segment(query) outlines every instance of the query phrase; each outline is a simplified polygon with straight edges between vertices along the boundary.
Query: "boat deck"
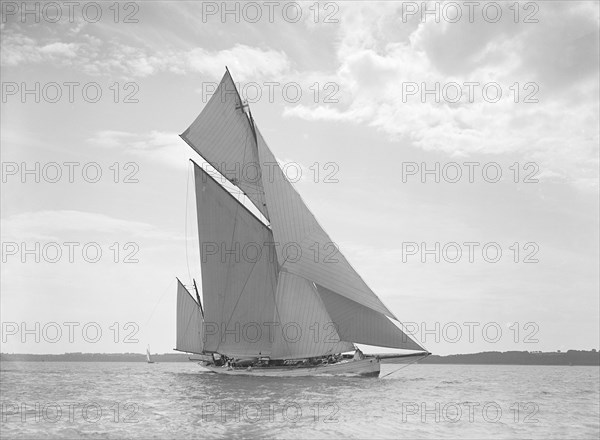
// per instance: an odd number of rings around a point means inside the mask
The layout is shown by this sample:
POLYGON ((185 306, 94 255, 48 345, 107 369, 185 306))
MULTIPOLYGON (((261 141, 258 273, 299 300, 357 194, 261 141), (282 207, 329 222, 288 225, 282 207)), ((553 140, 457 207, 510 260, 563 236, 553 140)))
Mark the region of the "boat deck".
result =
POLYGON ((378 377, 380 370, 380 364, 378 359, 371 357, 360 360, 349 360, 331 364, 324 364, 313 366, 309 365, 262 367, 233 367, 209 365, 201 363, 203 367, 217 374, 234 375, 259 376, 282 377, 294 377, 311 376, 330 375, 351 376, 378 377))

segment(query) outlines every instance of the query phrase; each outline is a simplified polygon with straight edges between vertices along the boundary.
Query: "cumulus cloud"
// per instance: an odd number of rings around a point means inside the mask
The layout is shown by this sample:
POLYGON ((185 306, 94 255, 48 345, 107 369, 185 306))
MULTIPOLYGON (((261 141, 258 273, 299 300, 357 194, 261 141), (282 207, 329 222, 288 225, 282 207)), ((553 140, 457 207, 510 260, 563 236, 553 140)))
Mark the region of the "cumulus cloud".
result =
POLYGON ((231 48, 219 51, 211 51, 201 48, 194 49, 186 54, 188 65, 195 71, 203 73, 207 73, 214 77, 220 77, 223 73, 223 69, 225 65, 235 71, 236 75, 236 79, 243 81, 252 78, 257 78, 274 76, 278 76, 290 69, 290 61, 284 52, 277 51, 270 49, 263 49, 251 47, 241 44, 237 44, 231 48))
MULTIPOLYGON (((166 72, 179 75, 198 73, 218 79, 227 64, 240 82, 282 79, 299 82, 304 93, 301 101, 284 107, 284 116, 311 120, 326 120, 365 124, 377 128, 392 138, 405 140, 420 148, 465 157, 476 154, 519 155, 529 160, 538 160, 545 179, 563 179, 580 188, 597 188, 598 142, 597 125, 600 111, 598 105, 598 7, 584 1, 569 6, 556 2, 539 4, 538 23, 523 23, 524 10, 519 23, 514 22, 510 3, 502 5, 503 20, 495 24, 482 19, 481 12, 476 13, 474 22, 464 19, 457 23, 422 21, 418 14, 402 18, 402 2, 381 2, 375 8, 366 3, 348 2, 336 13, 338 37, 330 43, 335 49, 337 68, 331 72, 298 70, 286 53, 263 44, 254 46, 238 44, 219 49, 195 48, 183 49, 168 45, 153 47, 140 41, 128 45, 110 37, 102 39, 87 33, 89 27, 75 23, 66 35, 42 38, 26 36, 17 25, 3 29, 2 64, 8 66, 49 63, 77 68, 88 74, 127 78, 142 78, 166 72), (339 90, 335 97, 337 102, 324 102, 326 82, 334 83, 339 90), (502 95, 497 102, 487 102, 498 90, 490 87, 484 96, 483 86, 491 83, 499 85, 502 95), (438 99, 422 92, 437 86, 441 90, 438 99), (313 86, 319 82, 320 99, 314 99, 313 86), (473 90, 464 84, 472 82, 477 84, 473 90), (460 88, 443 88, 453 82, 460 88), (461 99, 451 100, 458 90, 461 99), (406 87, 416 87, 414 94, 406 87), (537 102, 525 103, 526 98, 537 102)), ((173 146, 155 133, 130 139, 120 135, 119 142, 125 142, 132 151, 150 150, 159 156, 173 146)))
POLYGON ((163 72, 182 74, 199 72, 215 78, 220 78, 226 65, 235 70, 237 79, 241 81, 281 75, 291 69, 291 62, 284 52, 238 44, 228 49, 218 50, 209 50, 202 48, 187 50, 165 49, 160 51, 153 48, 132 46, 113 39, 103 41, 96 37, 88 34, 73 34, 62 37, 78 40, 75 42, 67 42, 56 38, 44 39, 27 36, 16 29, 11 29, 3 32, 1 64, 8 66, 14 66, 26 64, 52 63, 61 66, 66 65, 75 67, 87 74, 96 76, 105 75, 116 75, 126 78, 143 78, 163 72))
POLYGON ((598 55, 598 8, 586 5, 570 8, 548 3, 540 6, 539 23, 515 23, 506 4, 502 11, 509 18, 493 25, 480 18, 472 23, 465 19, 458 23, 419 21, 416 16, 402 24, 398 4, 382 4, 377 9, 358 3, 344 7, 337 48, 339 64, 335 77, 345 97, 339 105, 311 105, 289 106, 283 111, 285 116, 314 120, 326 120, 362 123, 378 128, 393 138, 406 139, 419 148, 463 156, 478 154, 519 155, 539 162, 541 168, 549 171, 542 176, 551 179, 559 176, 581 189, 598 187, 598 55), (438 87, 438 95, 423 93, 438 87), (402 32, 394 31, 399 27, 411 30, 402 32), (496 102, 498 86, 502 94, 496 102), (464 83, 476 83, 472 88, 464 83))
POLYGON ((180 169, 187 168, 188 164, 188 151, 189 149, 176 133, 168 132, 153 131, 143 134, 110 130, 104 130, 96 133, 93 137, 88 139, 88 142, 93 145, 105 148, 119 149, 137 157, 148 159, 180 169))
POLYGON ((37 240, 50 241, 69 241, 78 233, 95 236, 121 234, 135 239, 140 238, 172 240, 178 238, 159 230, 155 226, 142 222, 121 219, 98 213, 73 210, 42 210, 44 211, 26 212, 12 215, 1 219, 3 241, 37 240))

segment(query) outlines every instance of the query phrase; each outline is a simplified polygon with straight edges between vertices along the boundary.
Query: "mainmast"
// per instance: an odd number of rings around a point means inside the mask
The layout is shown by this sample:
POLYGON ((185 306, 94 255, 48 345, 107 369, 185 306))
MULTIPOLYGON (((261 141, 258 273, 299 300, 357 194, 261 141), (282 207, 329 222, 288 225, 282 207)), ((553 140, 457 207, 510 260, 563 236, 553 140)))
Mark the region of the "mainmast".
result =
POLYGON ((253 134, 255 145, 257 141, 255 124, 252 115, 249 103, 245 100, 243 100, 232 78, 227 66, 226 67, 226 71, 229 75, 232 80, 233 85, 237 95, 240 105, 235 108, 237 109, 241 109, 243 113, 247 116, 253 134), (247 108, 247 113, 245 112, 247 108))
POLYGON ((197 301, 203 318, 204 318, 204 311, 203 309, 201 300, 198 291, 195 279, 193 279, 193 284, 195 291, 197 301))

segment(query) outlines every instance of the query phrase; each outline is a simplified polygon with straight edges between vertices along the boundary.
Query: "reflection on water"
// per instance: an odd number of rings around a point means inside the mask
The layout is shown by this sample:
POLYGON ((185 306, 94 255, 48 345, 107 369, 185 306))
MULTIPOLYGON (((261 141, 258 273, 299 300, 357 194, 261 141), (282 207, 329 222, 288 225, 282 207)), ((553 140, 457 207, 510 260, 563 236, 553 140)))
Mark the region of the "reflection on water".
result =
MULTIPOLYGON (((383 379, 318 377, 312 378, 274 378, 223 376, 203 371, 195 363, 104 363, 4 362, 1 366, 2 434, 4 438, 238 438, 464 438, 597 438, 599 434, 599 371, 597 367, 484 366, 447 365, 412 365, 383 379)), ((399 366, 383 365, 382 376, 399 366)))

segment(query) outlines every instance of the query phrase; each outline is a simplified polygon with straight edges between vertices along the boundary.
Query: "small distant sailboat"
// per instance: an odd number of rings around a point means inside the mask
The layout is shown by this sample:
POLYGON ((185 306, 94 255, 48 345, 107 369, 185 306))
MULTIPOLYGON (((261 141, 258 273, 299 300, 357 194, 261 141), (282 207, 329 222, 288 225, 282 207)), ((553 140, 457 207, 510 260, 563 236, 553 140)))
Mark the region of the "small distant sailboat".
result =
POLYGON ((381 360, 393 357, 423 357, 430 354, 394 324, 395 316, 366 284, 337 248, 286 177, 255 123, 248 105, 241 98, 228 69, 215 92, 198 117, 180 137, 250 200, 258 212, 254 214, 207 172, 194 162, 195 188, 202 275, 202 303, 194 280, 195 298, 179 280, 177 288, 177 341, 175 350, 199 355, 200 364, 212 372, 226 375, 281 376, 343 375, 379 376, 381 360), (354 343, 404 350, 398 354, 364 355, 354 343))
POLYGON ((146 351, 147 363, 151 364, 155 363, 151 358, 150 349, 148 344, 146 351))

